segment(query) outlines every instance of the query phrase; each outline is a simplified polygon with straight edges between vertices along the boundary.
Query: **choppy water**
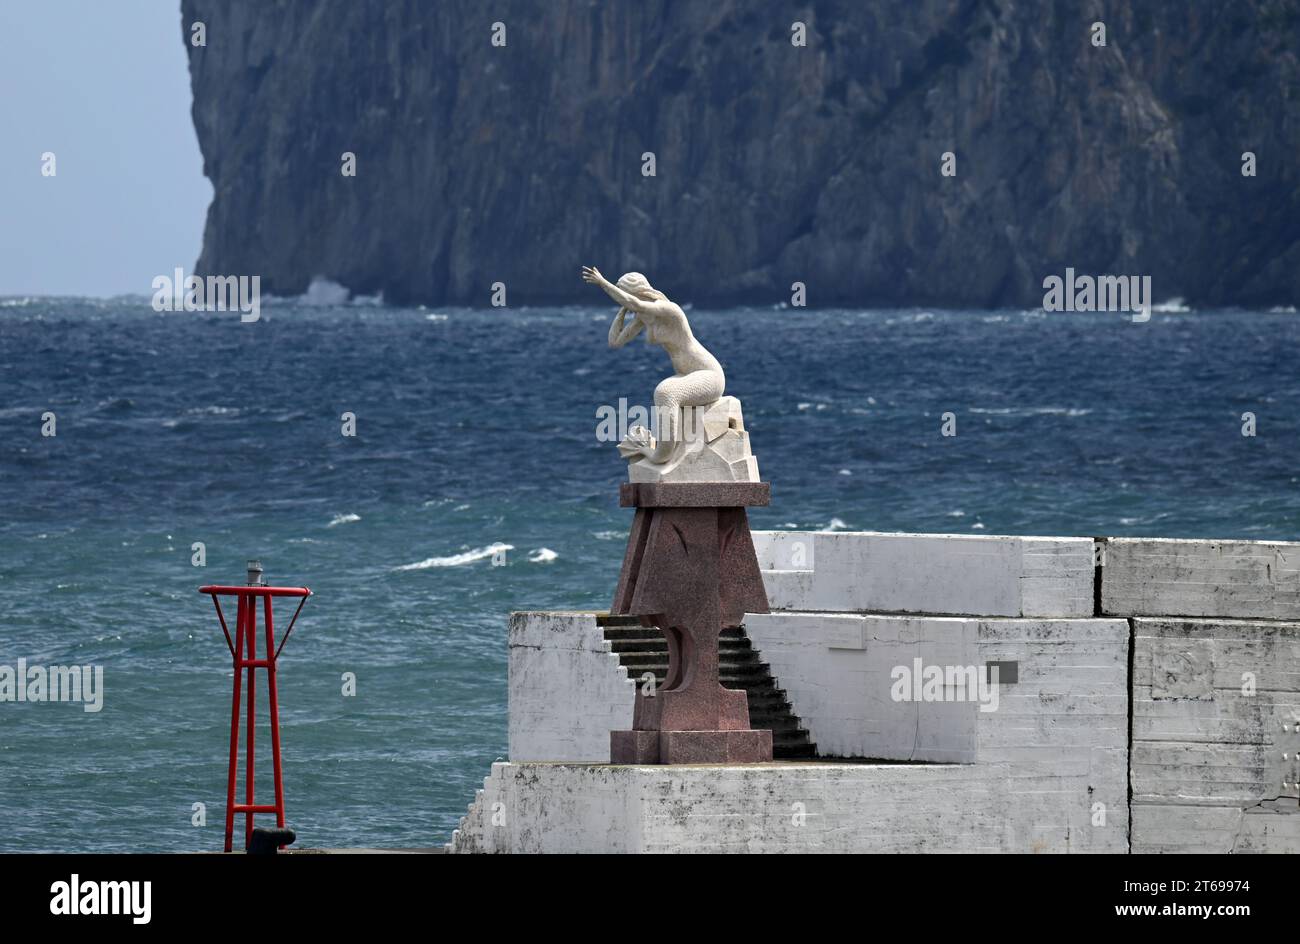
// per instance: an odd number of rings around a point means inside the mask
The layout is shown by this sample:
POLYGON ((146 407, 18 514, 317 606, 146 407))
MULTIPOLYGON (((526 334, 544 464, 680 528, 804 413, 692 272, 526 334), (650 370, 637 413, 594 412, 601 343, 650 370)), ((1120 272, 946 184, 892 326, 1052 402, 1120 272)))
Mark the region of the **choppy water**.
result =
MULTIPOLYGON (((143 300, 7 299, 0 314, 0 663, 102 664, 106 698, 99 714, 66 704, 0 704, 0 850, 213 849, 220 843, 229 716, 230 659, 201 582, 239 582, 246 557, 261 556, 271 580, 315 589, 281 661, 281 698, 288 819, 309 846, 430 845, 444 841, 493 760, 505 754, 505 614, 515 608, 605 608, 613 592, 630 514, 616 505, 623 468, 612 445, 595 440, 596 408, 624 396, 643 403, 668 367, 663 353, 636 343, 617 353, 604 345, 610 308, 455 311, 273 305, 251 326, 230 314, 154 314, 143 300), (358 436, 340 435, 342 412, 356 413, 358 436), (207 828, 191 827, 193 803, 207 803, 207 828), (42 412, 57 414, 57 436, 41 437, 42 412), (194 541, 207 545, 207 567, 190 566, 194 541), (357 697, 341 696, 342 673, 356 673, 357 697), (499 568, 483 550, 510 545, 499 568)), ((1300 535, 1300 317, 1291 312, 1156 313, 1145 326, 1102 313, 738 310, 690 313, 698 335, 726 364, 729 392, 740 396, 773 506, 752 512, 755 527, 1293 539, 1300 535), (956 414, 957 437, 939 435, 944 411, 956 414), (1244 412, 1257 414, 1258 436, 1241 436, 1244 412)))

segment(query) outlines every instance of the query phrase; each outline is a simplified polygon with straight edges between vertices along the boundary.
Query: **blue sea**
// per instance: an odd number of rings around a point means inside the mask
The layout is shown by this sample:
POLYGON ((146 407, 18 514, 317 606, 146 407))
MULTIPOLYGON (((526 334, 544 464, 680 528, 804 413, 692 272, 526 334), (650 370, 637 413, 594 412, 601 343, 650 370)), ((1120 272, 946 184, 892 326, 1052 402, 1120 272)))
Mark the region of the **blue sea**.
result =
MULTIPOLYGON (((231 660, 203 583, 241 583, 247 558, 261 558, 269 581, 314 590, 281 657, 280 692, 287 817, 305 847, 430 846, 445 842, 493 761, 506 755, 506 621, 509 610, 609 606, 631 515, 616 500, 625 469, 613 445, 596 437, 598 407, 647 403, 668 366, 664 353, 637 342, 615 353, 605 343, 612 308, 399 309, 370 305, 267 304, 258 323, 241 323, 238 313, 154 313, 145 299, 5 298, 0 306, 0 664, 103 665, 103 710, 56 703, 0 703, 0 851, 212 850, 221 847, 231 697, 231 660), (55 413, 56 436, 42 436, 43 413, 55 413), (342 436, 343 413, 355 414, 356 436, 342 436), (194 542, 206 546, 206 566, 193 566, 194 542), (343 695, 344 673, 356 675, 355 696, 343 695)), ((977 534, 1132 535, 1270 539, 1300 538, 1300 316, 1290 311, 1160 311, 1142 325, 1117 314, 1045 314, 1040 311, 742 309, 688 312, 698 337, 725 363, 728 393, 738 395, 773 505, 751 513, 755 528, 902 530, 977 534), (945 412, 955 416, 956 436, 941 436, 945 412), (1255 415, 1256 436, 1242 436, 1244 413, 1255 415)), ((259 797, 270 797, 269 736, 259 731, 259 797)))

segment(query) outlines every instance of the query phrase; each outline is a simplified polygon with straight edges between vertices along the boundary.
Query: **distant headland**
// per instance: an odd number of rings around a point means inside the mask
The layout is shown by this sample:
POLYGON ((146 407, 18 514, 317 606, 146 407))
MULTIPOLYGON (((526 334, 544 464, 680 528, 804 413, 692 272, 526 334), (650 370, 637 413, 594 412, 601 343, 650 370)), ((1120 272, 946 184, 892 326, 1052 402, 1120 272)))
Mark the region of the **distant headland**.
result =
POLYGON ((242 0, 182 0, 180 36, 189 54, 198 140, 214 191, 196 274, 257 274, 271 295, 298 296, 319 276, 392 303, 487 305, 495 283, 508 287, 510 305, 590 301, 572 277, 571 259, 601 258, 612 271, 654 271, 667 289, 702 305, 788 302, 795 282, 805 284, 809 306, 1040 307, 1045 276, 1065 271, 1150 276, 1157 299, 1180 297, 1198 307, 1294 305, 1300 296, 1300 122, 1295 121, 1300 0, 1074 4, 822 0, 802 5, 762 2, 612 4, 454 1, 376 6, 340 0, 295 5, 242 0))

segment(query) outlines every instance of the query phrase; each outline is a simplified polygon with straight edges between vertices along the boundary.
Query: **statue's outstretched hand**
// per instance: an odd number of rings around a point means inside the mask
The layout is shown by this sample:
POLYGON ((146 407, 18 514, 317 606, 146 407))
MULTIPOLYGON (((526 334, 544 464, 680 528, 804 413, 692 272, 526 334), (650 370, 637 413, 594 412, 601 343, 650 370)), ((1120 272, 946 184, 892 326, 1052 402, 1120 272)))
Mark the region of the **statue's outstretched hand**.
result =
POLYGON ((600 285, 605 281, 603 277, 596 267, 583 266, 582 271, 582 277, 584 281, 590 284, 600 285))

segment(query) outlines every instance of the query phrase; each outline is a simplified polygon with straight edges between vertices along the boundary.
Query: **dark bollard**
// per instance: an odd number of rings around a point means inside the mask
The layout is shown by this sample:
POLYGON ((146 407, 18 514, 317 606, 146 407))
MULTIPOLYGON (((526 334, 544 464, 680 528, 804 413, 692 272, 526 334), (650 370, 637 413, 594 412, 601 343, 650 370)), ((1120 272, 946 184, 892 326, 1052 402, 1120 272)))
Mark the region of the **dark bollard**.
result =
POLYGON ((258 827, 253 829, 250 842, 247 847, 247 855, 276 855, 279 848, 293 843, 296 839, 296 833, 291 828, 268 828, 258 827))

